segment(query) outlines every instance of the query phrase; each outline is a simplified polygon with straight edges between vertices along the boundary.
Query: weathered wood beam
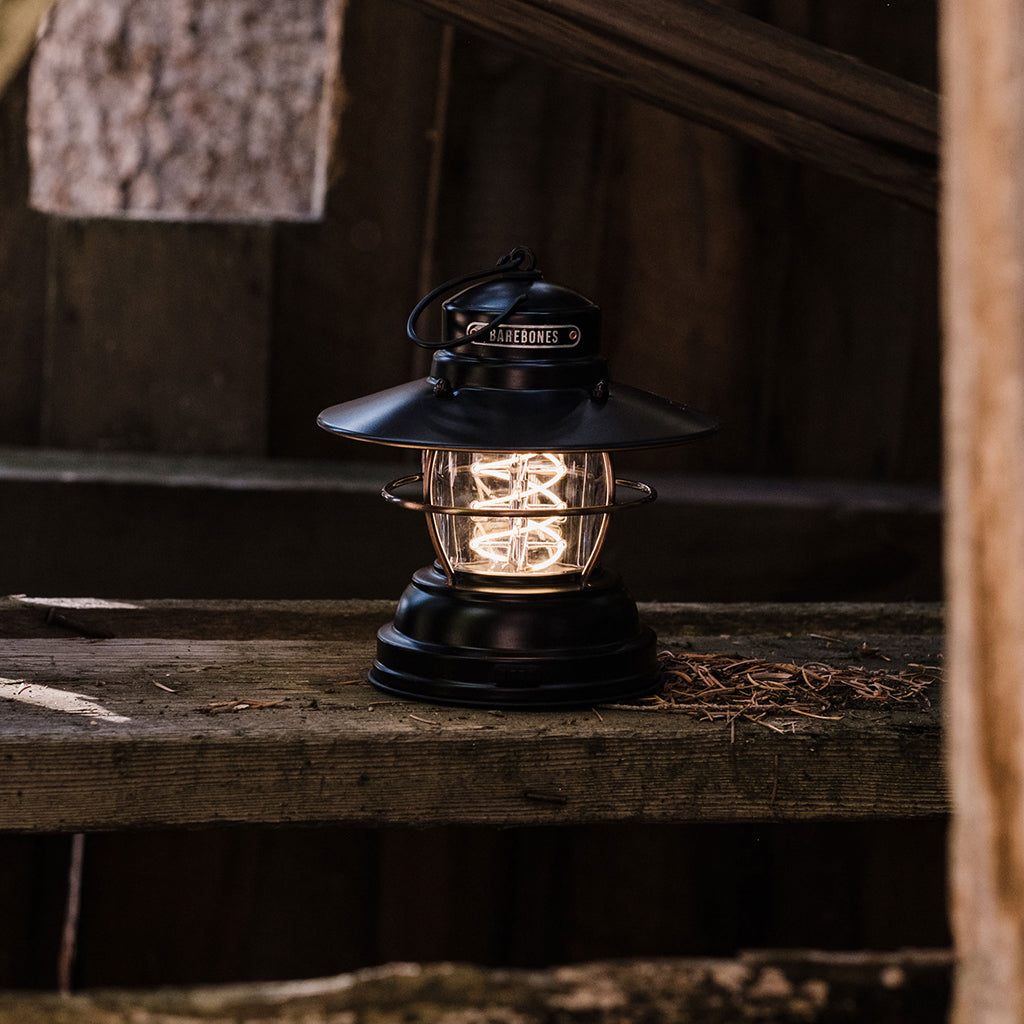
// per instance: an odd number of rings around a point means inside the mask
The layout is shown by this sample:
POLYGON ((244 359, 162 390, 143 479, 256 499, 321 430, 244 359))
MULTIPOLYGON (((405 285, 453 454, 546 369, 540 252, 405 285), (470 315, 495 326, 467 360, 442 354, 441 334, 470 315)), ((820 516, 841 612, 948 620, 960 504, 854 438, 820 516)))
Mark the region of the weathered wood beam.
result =
MULTIPOLYGON (((432 558, 427 532, 420 522, 380 501, 381 483, 409 472, 408 464, 390 464, 61 451, 0 448, 0 591, 147 597, 398 597, 414 568, 432 558)), ((659 492, 659 500, 610 529, 602 560, 625 576, 638 599, 693 600, 938 600, 941 596, 940 538, 941 504, 937 487, 863 482, 644 474, 659 492)))
POLYGON ((335 107, 334 86, 341 18, 340 0, 302 0, 270 4, 257 0, 62 0, 47 22, 33 57, 29 116, 33 206, 46 212, 72 216, 195 219, 308 219, 321 215, 335 107))
POLYGON ((938 99, 931 91, 707 0, 649 0, 624 6, 619 0, 509 0, 500 4, 468 4, 460 0, 407 0, 455 24, 551 62, 577 70, 648 101, 741 138, 925 207, 935 207, 937 191, 938 99))
MULTIPOLYGON (((937 709, 846 710, 817 717, 780 711, 764 721, 705 721, 686 714, 622 708, 518 714, 440 707, 388 699, 364 681, 373 657, 375 628, 390 617, 389 607, 361 602, 295 607, 242 603, 167 607, 168 629, 180 639, 164 638, 161 607, 138 602, 15 601, 0 608, 0 636, 0 744, 4 750, 0 831, 72 831, 239 823, 556 824, 608 821, 724 821, 906 818, 941 815, 946 809, 937 709)), ((794 619, 759 619, 758 634, 694 634, 694 625, 716 624, 693 607, 645 606, 642 612, 665 646, 791 663, 846 661, 864 646, 885 653, 887 670, 913 663, 936 664, 942 637, 865 631, 836 644, 815 628, 786 638, 779 627, 794 619)), ((887 619, 870 613, 864 621, 884 631, 887 619)))
POLYGON ((953 1020, 958 1024, 1008 1024, 1024 1020, 1024 600, 1024 178, 1024 0, 991 0, 982 4, 948 0, 941 5, 943 78, 946 84, 942 247, 945 321, 944 394, 948 518, 946 556, 950 617, 950 696, 946 721, 955 815, 951 835, 951 919, 959 963, 953 1020))
POLYGON ((474 1024, 497 1020, 541 1024, 555 1018, 568 1024, 590 1024, 594 1019, 613 1024, 644 1020, 656 1024, 694 1020, 770 1020, 779 1024, 874 1022, 880 1024, 930 1024, 941 1019, 948 999, 950 956, 945 950, 924 950, 893 953, 793 951, 748 953, 734 959, 634 960, 590 963, 532 971, 482 968, 463 964, 396 964, 328 978, 149 991, 107 991, 76 994, 8 993, 0 995, 0 1024, 58 1020, 64 1024, 167 1024, 172 1021, 215 1022, 242 1020, 282 1024, 329 1024, 371 1017, 380 1024, 402 1024, 413 1015, 421 1021, 459 1020, 474 1024))

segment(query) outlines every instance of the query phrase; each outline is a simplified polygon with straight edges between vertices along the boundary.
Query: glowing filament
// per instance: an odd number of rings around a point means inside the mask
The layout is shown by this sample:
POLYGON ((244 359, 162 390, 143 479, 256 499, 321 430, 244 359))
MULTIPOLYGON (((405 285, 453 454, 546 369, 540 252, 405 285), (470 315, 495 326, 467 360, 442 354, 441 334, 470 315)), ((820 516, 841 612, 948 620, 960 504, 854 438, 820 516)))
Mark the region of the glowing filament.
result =
MULTIPOLYGON (((471 471, 479 497, 470 502, 470 508, 484 510, 560 510, 568 507, 553 489, 566 476, 567 468, 563 459, 555 454, 521 454, 515 453, 481 457, 472 464, 471 471)), ((568 547, 561 531, 566 517, 554 514, 550 516, 524 518, 508 517, 473 517, 475 532, 469 543, 473 552, 487 563, 487 572, 502 574, 540 573, 558 563, 568 547)))

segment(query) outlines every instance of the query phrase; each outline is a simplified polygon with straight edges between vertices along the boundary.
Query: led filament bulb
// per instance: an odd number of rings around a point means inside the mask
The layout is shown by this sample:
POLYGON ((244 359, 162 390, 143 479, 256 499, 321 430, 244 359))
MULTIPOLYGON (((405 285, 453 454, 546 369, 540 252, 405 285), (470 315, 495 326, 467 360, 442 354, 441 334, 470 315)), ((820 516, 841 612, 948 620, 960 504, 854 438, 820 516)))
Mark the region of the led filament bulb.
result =
MULTIPOLYGON (((470 549, 488 564, 487 574, 518 575, 524 573, 540 573, 559 563, 567 546, 561 532, 567 518, 556 514, 542 518, 516 518, 472 517, 476 535, 470 540, 470 549)), ((567 506, 554 489, 567 473, 564 459, 554 454, 511 454, 495 457, 483 457, 472 465, 471 471, 481 496, 470 503, 470 507, 487 511, 497 509, 562 510, 567 506)))
POLYGON ((483 453, 440 451, 426 453, 424 472, 430 501, 436 505, 457 506, 480 511, 480 515, 455 516, 437 512, 432 517, 438 550, 451 571, 501 577, 539 577, 586 573, 595 557, 605 529, 607 514, 565 516, 566 508, 607 505, 612 483, 610 461, 606 453, 483 453), (524 517, 509 516, 507 512, 521 510, 532 514, 524 517))

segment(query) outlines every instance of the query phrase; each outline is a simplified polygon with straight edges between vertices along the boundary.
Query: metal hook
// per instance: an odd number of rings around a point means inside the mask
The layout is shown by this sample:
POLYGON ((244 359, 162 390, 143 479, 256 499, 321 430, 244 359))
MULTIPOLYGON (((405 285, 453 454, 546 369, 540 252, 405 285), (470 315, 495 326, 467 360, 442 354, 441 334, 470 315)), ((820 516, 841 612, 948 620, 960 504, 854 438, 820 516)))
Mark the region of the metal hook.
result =
POLYGON ((543 275, 536 268, 536 259, 533 251, 524 246, 518 246, 500 258, 495 267, 453 279, 435 288, 419 301, 410 314, 407 323, 407 336, 417 345, 425 349, 436 350, 470 342, 504 323, 525 300, 525 295, 516 296, 510 304, 487 324, 456 339, 444 339, 440 341, 429 341, 420 337, 416 331, 416 322, 428 306, 439 297, 460 288, 468 283, 492 277, 510 279, 537 280, 543 275))

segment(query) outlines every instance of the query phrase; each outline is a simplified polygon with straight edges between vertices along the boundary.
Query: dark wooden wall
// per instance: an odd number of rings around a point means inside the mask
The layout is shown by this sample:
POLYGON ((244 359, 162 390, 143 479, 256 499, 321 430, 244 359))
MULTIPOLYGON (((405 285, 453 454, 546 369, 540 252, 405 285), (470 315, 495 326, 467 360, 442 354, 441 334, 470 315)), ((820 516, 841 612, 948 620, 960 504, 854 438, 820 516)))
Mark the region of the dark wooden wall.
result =
MULTIPOLYGON (((542 966, 610 957, 731 954, 751 948, 891 949, 948 945, 944 908, 944 822, 926 819, 912 822, 800 823, 753 825, 606 825, 507 829, 243 829, 89 835, 87 839, 75 987, 144 986, 320 976, 385 962, 454 960, 505 966, 542 966)), ((68 837, 0 837, 0 907, 6 924, 0 937, 0 987, 54 988, 65 891, 68 837)))
MULTIPOLYGON (((353 0, 346 13, 342 58, 343 102, 324 221, 310 224, 210 224, 59 220, 28 211, 24 74, 0 102, 0 444, 77 451, 203 455, 261 460, 268 476, 285 460, 379 460, 380 450, 326 436, 313 425, 320 408, 424 373, 426 363, 403 336, 406 313, 429 285, 490 263, 515 243, 531 244, 549 276, 589 294, 604 308, 605 344, 616 377, 712 412, 724 423, 720 435, 690 447, 624 457, 621 471, 727 475, 746 489, 748 512, 729 502, 682 499, 658 512, 666 533, 657 545, 630 545, 628 524, 612 530, 611 557, 620 536, 638 597, 728 599, 939 599, 939 357, 935 214, 748 145, 583 78, 450 28, 397 1, 353 0), (834 479, 863 484, 853 502, 818 492, 807 524, 805 495, 780 499, 769 482, 834 479), (874 515, 878 487, 911 483, 931 490, 928 500, 898 492, 896 522, 874 515)), ((301 547, 247 575, 227 549, 259 546, 244 524, 262 524, 280 537, 324 535, 358 522, 370 546, 382 543, 395 518, 366 516, 339 497, 336 517, 309 525, 269 508, 259 489, 231 492, 232 542, 200 552, 203 525, 223 503, 198 492, 154 503, 137 487, 110 489, 108 505, 61 487, 56 501, 26 491, 0 463, 10 513, 35 525, 19 545, 0 546, 0 590, 81 592, 90 578, 105 596, 347 596, 355 585, 394 597, 392 576, 295 570, 345 561, 301 547), (160 571, 131 571, 103 517, 117 506, 158 549, 179 550, 188 536, 194 558, 159 558, 160 571)), ((920 84, 935 87, 935 10, 930 0, 878 7, 782 0, 748 5, 751 13, 920 84)), ((300 488, 289 508, 318 507, 300 488)))
MULTIPOLYGON (((361 450, 317 434, 312 420, 323 405, 401 381, 422 367, 402 331, 406 312, 427 284, 488 263, 518 241, 534 246, 547 273, 597 299, 605 310, 607 347, 616 376, 717 412, 726 427, 715 442, 658 456, 657 465, 723 473, 935 481, 938 471, 935 215, 745 145, 570 74, 442 26, 414 9, 393 1, 348 5, 342 59, 345 97, 325 221, 317 224, 229 225, 49 221, 24 209, 23 78, 4 99, 0 242, 1 443, 87 449, 358 458, 361 450)), ((792 2, 758 5, 760 15, 918 82, 934 86, 934 12, 929 2, 879 7, 792 2)))
MULTIPOLYGON (((938 517, 911 509, 898 523, 869 511, 874 484, 937 484, 940 465, 935 215, 771 154, 443 25, 394 0, 349 0, 341 59, 345 96, 325 220, 318 224, 232 225, 60 221, 26 209, 25 74, 0 101, 0 447, 269 458, 356 461, 377 453, 318 433, 312 422, 321 407, 405 380, 425 367, 403 336, 406 313, 429 284, 490 263, 514 243, 531 244, 548 275, 591 296, 604 307, 606 346, 616 377, 714 412, 725 425, 714 441, 635 460, 642 468, 726 475, 755 493, 764 480, 848 479, 867 485, 863 507, 804 504, 795 519, 784 501, 705 539, 700 532, 724 513, 721 503, 662 513, 677 561, 708 548, 707 559, 640 597, 940 597, 938 517), (765 580, 797 560, 801 570, 775 587, 765 580)), ((534 964, 598 955, 726 952, 743 945, 879 946, 944 943, 941 822, 912 825, 586 830, 582 833, 226 833, 89 837, 79 979, 86 984, 143 984, 327 972, 394 957, 467 957, 534 964)), ((328 501, 314 525, 299 516, 297 497, 270 508, 258 487, 220 514, 202 487, 165 501, 154 488, 67 484, 56 470, 36 484, 0 479, 7 547, 0 546, 0 591, 74 590, 116 595, 396 596, 394 578, 377 586, 364 569, 329 588, 286 567, 337 553, 328 501), (250 523, 295 537, 262 577, 229 590, 217 552, 230 547, 239 572, 250 523), (149 574, 117 561, 135 521, 137 542, 170 554, 149 574), (183 550, 212 514, 207 548, 183 550)), ((934 89, 935 13, 931 0, 851 4, 844 0, 765 0, 746 5, 751 13, 934 89)), ((50 985, 63 896, 66 837, 0 840, 0 918, 22 922, 0 945, 0 985, 50 985)), ((642 542, 629 547, 628 560, 665 564, 664 550, 642 542)), ((362 502, 341 508, 368 529, 362 502)))

